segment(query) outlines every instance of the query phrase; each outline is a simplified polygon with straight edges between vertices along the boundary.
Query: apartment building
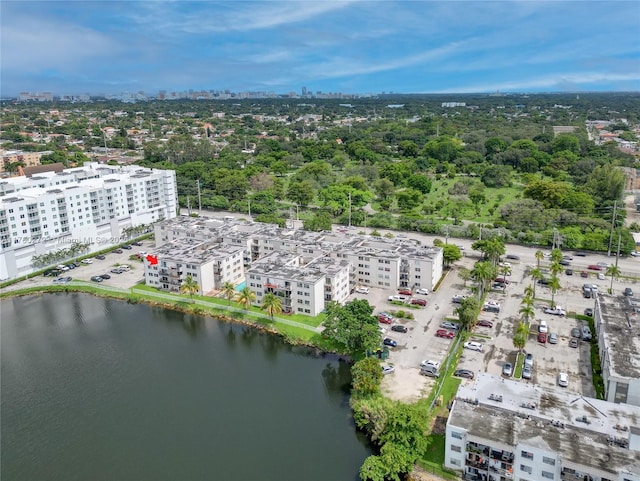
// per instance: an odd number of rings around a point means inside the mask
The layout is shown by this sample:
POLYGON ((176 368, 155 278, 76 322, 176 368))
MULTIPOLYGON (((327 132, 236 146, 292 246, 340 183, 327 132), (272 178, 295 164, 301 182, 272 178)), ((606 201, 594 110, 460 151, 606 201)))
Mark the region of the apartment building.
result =
POLYGON ((261 305, 264 294, 271 293, 281 297, 283 312, 288 313, 298 313, 313 316, 317 315, 325 309, 327 303, 333 301, 341 303, 345 301, 350 293, 349 280, 349 262, 324 256, 309 260, 305 257, 287 252, 275 252, 254 262, 247 272, 247 285, 255 295, 255 305, 261 305))
POLYGON ((2 160, 0 163, 0 172, 6 172, 9 165, 15 163, 21 163, 25 167, 32 167, 40 164, 40 158, 46 154, 52 153, 52 151, 42 152, 30 152, 18 150, 8 150, 0 149, 0 156, 2 160))
POLYGON ((461 385, 451 408, 446 430, 445 467, 463 472, 464 479, 484 481, 542 481, 547 480, 614 481, 640 481, 640 408, 633 406, 584 397, 577 393, 555 388, 545 388, 480 373, 475 381, 466 381, 461 385))
POLYGON ((126 240, 125 229, 142 225, 149 225, 160 220, 174 218, 177 212, 177 197, 175 171, 149 169, 136 166, 118 167, 89 163, 82 167, 64 170, 60 172, 46 172, 30 177, 14 177, 0 181, 0 279, 10 279, 33 272, 32 260, 34 256, 55 252, 76 243, 89 244, 89 251, 97 251, 126 240))
MULTIPOLYGON (((182 241, 207 242, 242 249, 244 266, 247 274, 247 284, 257 297, 255 302, 259 305, 265 293, 272 292, 282 297, 285 311, 313 315, 322 311, 326 302, 333 301, 344 302, 357 284, 389 289, 406 288, 426 288, 432 290, 442 275, 443 263, 443 253, 441 248, 423 246, 413 240, 379 238, 330 232, 313 232, 284 228, 269 224, 241 222, 231 218, 220 220, 182 216, 155 224, 156 245, 160 248, 166 245, 178 245, 182 241)), ((156 287, 158 283, 148 283, 156 287)))
POLYGON ((607 401, 615 403, 624 403, 640 406, 640 299, 630 297, 618 296, 598 295, 595 301, 594 320, 606 397, 607 401))
POLYGON ((244 249, 240 247, 235 247, 207 241, 200 241, 192 239, 185 239, 165 244, 154 251, 153 263, 145 259, 145 284, 168 292, 179 292, 184 279, 189 276, 198 283, 200 294, 207 294, 220 289, 227 282, 237 285, 245 280, 244 261, 244 249))

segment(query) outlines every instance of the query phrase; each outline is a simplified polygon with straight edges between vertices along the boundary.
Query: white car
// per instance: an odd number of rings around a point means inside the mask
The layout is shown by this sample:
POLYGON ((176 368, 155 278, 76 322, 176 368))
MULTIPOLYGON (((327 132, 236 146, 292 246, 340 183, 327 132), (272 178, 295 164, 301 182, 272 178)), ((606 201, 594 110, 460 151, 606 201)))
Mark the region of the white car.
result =
POLYGON ((478 342, 473 341, 469 341, 464 343, 464 348, 480 352, 482 352, 483 348, 483 344, 478 342))
POLYGON ((512 267, 511 263, 507 262, 501 262, 497 265, 499 265, 499 267, 503 267, 510 268, 512 267))
POLYGON ((597 278, 600 280, 605 280, 606 278, 604 273, 601 272, 597 274, 597 278))
POLYGON ((429 290, 425 288, 421 288, 416 290, 416 294, 424 295, 428 295, 429 294, 429 290))
POLYGON ((632 251, 630 254, 631 256, 636 257, 640 256, 640 252, 638 251, 632 251))
POLYGON ((423 360, 420 364, 421 369, 423 367, 431 366, 435 368, 435 369, 439 369, 440 365, 440 362, 432 360, 423 360))
POLYGON ((597 266, 599 266, 603 268, 608 268, 609 266, 609 264, 605 262, 597 262, 597 266))
POLYGON ((547 333, 548 331, 548 327, 545 320, 541 320, 539 326, 538 331, 541 333, 547 333))
POLYGON ((354 291, 357 293, 364 294, 368 294, 369 292, 369 288, 367 287, 361 287, 363 286, 359 287, 354 291))
POLYGON ((558 385, 561 387, 567 387, 568 385, 568 374, 564 372, 560 372, 558 375, 558 385))
POLYGON ((84 264, 88 265, 93 263, 93 260, 91 259, 85 259, 80 262, 83 264, 84 264))
POLYGON ((394 373, 395 369, 393 366, 388 366, 382 366, 382 371, 383 375, 394 373))
POLYGON ((554 306, 553 308, 545 307, 543 310, 543 312, 548 314, 560 316, 566 316, 566 311, 562 308, 559 306, 554 306))

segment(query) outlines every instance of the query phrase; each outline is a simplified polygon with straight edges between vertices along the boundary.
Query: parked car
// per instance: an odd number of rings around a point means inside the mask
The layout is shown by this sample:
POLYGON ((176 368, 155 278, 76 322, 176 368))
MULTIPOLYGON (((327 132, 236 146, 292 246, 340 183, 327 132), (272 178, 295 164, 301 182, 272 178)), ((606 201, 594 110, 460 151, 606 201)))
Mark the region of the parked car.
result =
POLYGON ((585 271, 581 271, 580 276, 584 278, 587 278, 589 275, 589 273, 585 271))
POLYGON ((633 292, 631 288, 627 287, 628 288, 625 288, 623 293, 625 297, 626 296, 631 297, 633 296, 633 292))
POLYGON ((91 281, 101 283, 99 282, 103 282, 104 279, 100 276, 92 276, 91 279, 91 281))
POLYGON ((532 367, 530 366, 524 365, 526 366, 523 366, 522 374, 522 378, 525 379, 531 379, 532 375, 532 367))
POLYGON ((547 339, 547 334, 542 332, 538 334, 538 338, 537 338, 539 343, 546 343, 547 339))
POLYGON ((546 278, 542 278, 537 281, 538 284, 543 285, 548 285, 550 284, 550 280, 546 278))
POLYGON ((440 362, 433 360, 424 360, 420 363, 420 367, 423 368, 429 366, 436 367, 434 368, 439 369, 440 365, 440 362))
POLYGON ((473 379, 474 377, 474 372, 470 370, 466 369, 458 369, 454 371, 454 376, 469 379, 473 379))
POLYGON ((584 311, 584 315, 591 317, 593 317, 593 308, 586 308, 584 311))
POLYGON ((574 348, 578 348, 579 343, 577 338, 571 338, 569 342, 569 347, 574 348))
POLYGON ((392 366, 382 366, 382 371, 383 375, 390 374, 394 372, 395 372, 395 368, 392 366))
POLYGON ((464 348, 475 351, 482 352, 483 348, 483 344, 478 342, 473 341, 469 341, 464 343, 464 348))
POLYGON ((388 338, 384 338, 383 343, 386 346, 392 347, 396 347, 397 346, 397 342, 395 340, 388 338))
POLYGON ((602 267, 594 264, 595 265, 590 265, 587 267, 589 270, 600 271, 602 270, 602 267))
POLYGON ((128 245, 122 245, 121 247, 122 249, 131 250, 132 248, 132 246, 128 245))
POLYGON ((43 274, 43 276, 48 277, 58 277, 62 271, 59 269, 47 269, 43 274))
POLYGON ((103 260, 107 257, 101 254, 98 255, 96 255, 95 258, 99 260, 103 260))
POLYGON ((356 287, 355 292, 357 293, 364 294, 368 294, 369 292, 369 288, 367 287, 361 286, 357 288, 356 287))
POLYGON ((573 254, 576 256, 582 257, 586 257, 587 254, 585 252, 579 251, 577 251, 573 254))
POLYGON ((440 327, 446 329, 459 330, 460 328, 459 324, 450 322, 448 321, 446 321, 442 323, 441 322, 440 327))
POLYGON ((452 302, 455 303, 461 303, 462 301, 462 300, 466 299, 467 296, 463 295, 454 295, 452 298, 452 302))
POLYGON ((580 339, 581 337, 581 330, 578 328, 576 327, 571 329, 571 337, 580 339))
POLYGON ((597 264, 598 266, 605 269, 609 267, 611 265, 605 262, 597 262, 597 264))
POLYGON ((520 260, 520 257, 516 255, 511 254, 507 254, 506 257, 507 259, 514 260, 520 260))
POLYGON ((399 296, 400 295, 407 296, 412 296, 413 294, 414 293, 410 290, 406 289, 402 289, 398 291, 399 296))
POLYGON ((406 333, 408 330, 406 326, 400 325, 393 325, 391 328, 391 330, 395 332, 406 333))
POLYGON ((143 245, 142 242, 138 241, 134 241, 136 242, 132 242, 132 245, 137 246, 141 246, 143 245))
POLYGON ((592 338, 592 336, 590 328, 587 326, 583 326, 581 332, 582 339, 585 341, 590 341, 592 338))
POLYGON ((89 265, 93 263, 93 259, 87 258, 88 259, 83 259, 81 262, 82 264, 89 265))
POLYGON ((416 294, 424 295, 428 295, 429 294, 429 290, 425 288, 421 288, 417 290, 416 289, 416 294))
POLYGON ((534 357, 532 353, 527 353, 524 361, 524 365, 527 366, 533 367, 534 361, 534 357))
POLYGON ((388 315, 384 315, 380 314, 379 316, 378 314, 378 322, 385 324, 392 324, 394 318, 388 315))
POLYGON ((123 253, 123 250, 118 248, 118 249, 113 250, 112 252, 115 253, 119 254, 123 253))
POLYGON ((604 273, 600 272, 599 274, 598 272, 597 278, 600 280, 605 280, 606 278, 604 273))
POLYGON ((566 311, 560 306, 555 306, 551 308, 547 307, 543 309, 543 312, 548 314, 560 316, 566 316, 566 311))
POLYGON ((112 268, 110 272, 113 273, 117 274, 121 274, 123 271, 118 268, 114 268, 113 270, 112 268))
POLYGON ((540 320, 540 322, 538 328, 539 333, 548 333, 548 328, 547 324, 545 320, 540 320))
POLYGON ((493 323, 491 321, 483 319, 482 319, 478 321, 477 325, 481 327, 486 327, 490 328, 493 327, 493 323))
POLYGON ((408 299, 408 297, 401 295, 393 295, 388 297, 389 302, 394 302, 392 301, 401 302, 406 302, 408 299))
POLYGON ((423 307, 427 305, 427 301, 423 299, 412 299, 411 302, 412 305, 416 305, 423 306, 423 307))
POLYGON ((439 337, 443 338, 452 339, 454 338, 456 334, 454 332, 446 330, 447 329, 438 329, 436 332, 436 336, 439 337))
POLYGON ((571 264, 569 260, 565 259, 561 259, 559 262, 560 265, 565 266, 570 266, 571 264))
POLYGON ((423 375, 430 377, 439 378, 439 369, 433 366, 422 366, 420 370, 420 374, 423 375))
POLYGON ((124 272, 129 271, 130 271, 130 266, 125 264, 118 266, 119 269, 124 272))
POLYGON ((511 377, 513 373, 513 367, 511 363, 507 362, 503 365, 502 374, 503 375, 507 377, 511 377))
POLYGON ((640 256, 640 252, 638 251, 632 251, 630 254, 631 256, 636 257, 640 256))
POLYGON ((558 338, 557 333, 550 333, 548 336, 548 343, 551 344, 557 344, 558 338))
POLYGON ((573 275, 573 270, 571 269, 566 269, 565 274, 571 276, 573 275))
POLYGON ((110 275, 105 273, 106 274, 103 274, 99 277, 102 277, 102 279, 107 280, 111 278, 111 276, 110 275))
POLYGON ((72 277, 68 277, 59 277, 53 280, 53 283, 56 284, 65 284, 71 281, 72 281, 72 277))
POLYGON ((558 385, 561 387, 567 387, 568 385, 568 374, 564 372, 560 372, 558 375, 558 385))

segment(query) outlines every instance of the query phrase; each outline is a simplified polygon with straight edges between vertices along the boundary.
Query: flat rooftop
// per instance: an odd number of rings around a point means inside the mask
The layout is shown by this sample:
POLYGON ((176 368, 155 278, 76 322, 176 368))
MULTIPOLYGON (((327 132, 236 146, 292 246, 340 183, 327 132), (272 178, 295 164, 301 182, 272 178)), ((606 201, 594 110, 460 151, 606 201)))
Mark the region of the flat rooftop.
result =
POLYGON ((449 417, 449 425, 465 429, 473 437, 511 446, 521 443, 556 452, 566 461, 615 473, 626 470, 640 475, 640 452, 640 407, 624 404, 616 404, 583 396, 577 393, 561 388, 548 388, 493 376, 486 373, 479 373, 474 382, 463 383, 459 389, 449 417))
POLYGON ((635 379, 640 379, 640 299, 621 296, 598 295, 597 305, 599 305, 600 323, 598 328, 598 312, 595 313, 597 330, 604 343, 601 348, 607 351, 609 356, 611 373, 617 377, 635 379))

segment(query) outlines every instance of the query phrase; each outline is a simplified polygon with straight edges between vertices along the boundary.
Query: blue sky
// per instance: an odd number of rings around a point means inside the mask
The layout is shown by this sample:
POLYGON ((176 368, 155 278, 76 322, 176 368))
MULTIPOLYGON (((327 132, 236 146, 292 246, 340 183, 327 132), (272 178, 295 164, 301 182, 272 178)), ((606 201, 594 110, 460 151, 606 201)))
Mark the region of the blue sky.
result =
POLYGON ((300 92, 304 85, 311 91, 358 93, 400 92, 405 93, 591 91, 640 91, 640 2, 636 1, 419 1, 241 1, 47 1, 41 2, 4 0, 0 3, 1 51, 0 95, 7 96, 23 91, 49 91, 58 94, 177 91, 191 89, 246 91, 300 92))

